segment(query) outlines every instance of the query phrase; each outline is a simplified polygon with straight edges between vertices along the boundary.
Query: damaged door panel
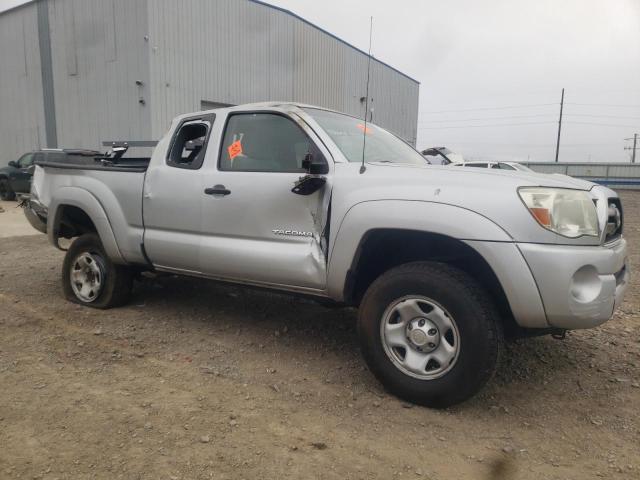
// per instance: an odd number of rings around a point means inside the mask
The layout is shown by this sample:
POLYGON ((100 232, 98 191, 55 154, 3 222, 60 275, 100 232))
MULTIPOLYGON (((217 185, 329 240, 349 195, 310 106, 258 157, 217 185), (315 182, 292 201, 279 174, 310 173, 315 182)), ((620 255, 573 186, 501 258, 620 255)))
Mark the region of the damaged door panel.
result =
POLYGON ((224 197, 208 196, 202 200, 202 218, 200 250, 199 255, 200 271, 208 276, 265 282, 319 289, 325 286, 327 261, 323 238, 323 233, 326 222, 323 206, 329 195, 327 186, 312 195, 303 197, 293 194, 289 188, 298 176, 294 174, 269 175, 255 172, 224 172, 216 177, 232 192, 224 197))
POLYGON ((306 174, 304 163, 311 155, 315 162, 327 163, 324 155, 302 128, 290 118, 279 113, 260 111, 231 115, 226 123, 219 152, 208 151, 200 189, 214 188, 229 193, 203 195, 201 237, 199 253, 200 271, 207 276, 245 281, 271 283, 321 290, 325 287, 327 259, 324 234, 331 191, 331 176, 326 174, 324 186, 309 195, 299 195, 291 191, 297 181, 306 174))

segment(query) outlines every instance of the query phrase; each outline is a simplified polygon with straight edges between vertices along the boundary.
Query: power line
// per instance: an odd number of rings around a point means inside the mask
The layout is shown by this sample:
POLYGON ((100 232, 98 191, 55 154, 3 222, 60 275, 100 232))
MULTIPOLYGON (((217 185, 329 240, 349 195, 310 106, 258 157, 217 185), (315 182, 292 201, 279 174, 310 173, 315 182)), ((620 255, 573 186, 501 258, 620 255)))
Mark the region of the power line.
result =
POLYGON ((473 128, 496 127, 507 127, 516 126, 531 125, 550 124, 557 123, 552 121, 548 121, 544 122, 528 122, 518 123, 496 124, 477 125, 457 126, 452 126, 430 127, 418 127, 418 130, 443 129, 458 128, 473 128))
POLYGON ((569 122, 564 122, 569 124, 590 125, 596 126, 615 127, 632 128, 636 128, 639 126, 637 125, 631 125, 609 124, 604 123, 582 122, 578 122, 573 121, 569 122))
MULTIPOLYGON (((551 114, 534 114, 530 115, 517 115, 511 116, 489 117, 480 117, 457 119, 418 120, 418 122, 423 124, 434 123, 448 123, 455 122, 478 121, 504 120, 511 119, 532 118, 549 117, 551 114)), ((621 119, 640 120, 640 117, 607 115, 583 114, 564 113, 563 116, 570 117, 604 118, 611 119, 621 119)))
POLYGON ((628 116, 603 115, 587 114, 579 114, 565 113, 565 117, 566 116, 585 117, 600 118, 625 119, 640 120, 640 117, 628 116))
POLYGON ((633 147, 626 147, 623 149, 627 150, 631 150, 632 154, 631 163, 635 163, 636 157, 636 151, 638 147, 638 136, 639 136, 636 132, 633 137, 634 138, 629 138, 625 139, 626 141, 633 140, 633 147))
POLYGON ((429 111, 421 112, 421 114, 439 114, 453 112, 483 111, 490 110, 516 109, 519 108, 529 108, 547 106, 554 106, 558 103, 547 103, 545 104, 514 105, 495 107, 484 107, 464 109, 459 109, 436 111, 429 111))
POLYGON ((617 104, 609 104, 585 103, 565 102, 570 105, 587 106, 609 107, 622 108, 640 108, 640 105, 633 105, 625 104, 627 105, 617 104))
MULTIPOLYGON (((451 125, 435 127, 418 127, 418 130, 452 129, 461 128, 473 128, 496 127, 506 127, 517 126, 532 125, 553 124, 558 122, 552 121, 546 121, 544 122, 530 122, 514 123, 496 124, 474 125, 451 125)), ((637 125, 630 125, 610 124, 586 122, 565 121, 564 124, 579 125, 586 125, 610 127, 637 128, 637 125)))
POLYGON ((558 160, 559 150, 561 134, 562 118, 563 114, 564 100, 564 94, 565 90, 563 87, 562 90, 559 116, 558 127, 557 142, 556 146, 555 157, 555 161, 557 164, 558 160))
MULTIPOLYGON (((478 117, 458 119, 449 119, 419 120, 418 123, 449 123, 454 122, 477 121, 505 120, 508 119, 531 118, 547 117, 551 114, 532 114, 530 115, 517 115, 511 116, 489 117, 478 117)), ((589 114, 582 114, 564 113, 563 116, 578 117, 596 118, 621 119, 640 120, 640 117, 628 116, 605 115, 589 114)))
MULTIPOLYGON (((488 111, 497 110, 528 108, 533 108, 558 105, 558 103, 544 103, 542 104, 512 105, 493 107, 484 107, 461 109, 455 109, 435 111, 426 111, 418 113, 421 115, 425 115, 442 114, 458 112, 488 111)), ((587 106, 604 107, 627 108, 640 108, 640 105, 605 104, 589 103, 565 102, 565 105, 587 106)))
MULTIPOLYGON (((536 147, 555 148, 552 144, 532 143, 519 143, 515 144, 511 143, 471 141, 449 141, 446 143, 457 144, 480 145, 526 148, 536 147)), ((613 146, 618 144, 615 142, 600 142, 598 143, 581 143, 563 144, 563 147, 574 147, 597 146, 613 146)))
POLYGON ((518 115, 512 116, 490 117, 479 118, 451 119, 427 120, 419 120, 419 123, 440 123, 453 122, 474 121, 495 120, 499 120, 521 118, 548 117, 551 114, 535 114, 533 115, 518 115))

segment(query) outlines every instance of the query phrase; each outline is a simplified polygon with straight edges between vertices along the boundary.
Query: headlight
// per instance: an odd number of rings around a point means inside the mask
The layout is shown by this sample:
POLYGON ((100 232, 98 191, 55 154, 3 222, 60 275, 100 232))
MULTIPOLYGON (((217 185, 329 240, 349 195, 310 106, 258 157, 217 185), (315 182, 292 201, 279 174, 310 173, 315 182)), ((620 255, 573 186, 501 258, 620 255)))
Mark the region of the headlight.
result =
POLYGON ((518 190, 520 197, 538 223, 545 228, 561 235, 571 238, 576 238, 582 236, 599 236, 599 231, 596 207, 592 199, 586 191, 556 188, 532 187, 525 187, 518 190))

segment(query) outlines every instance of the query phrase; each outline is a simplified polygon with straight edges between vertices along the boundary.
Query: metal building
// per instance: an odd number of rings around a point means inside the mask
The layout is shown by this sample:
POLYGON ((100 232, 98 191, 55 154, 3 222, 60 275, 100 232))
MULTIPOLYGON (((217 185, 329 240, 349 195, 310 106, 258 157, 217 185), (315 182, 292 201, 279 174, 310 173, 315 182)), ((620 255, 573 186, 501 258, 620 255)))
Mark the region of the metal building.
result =
MULTIPOLYGON (((367 54, 289 11, 254 0, 33 0, 0 13, 0 162, 4 163, 31 149, 44 147, 99 148, 104 140, 121 139, 152 140, 161 137, 174 115, 223 105, 272 100, 288 100, 320 105, 359 116, 364 116, 367 54)), ((415 145, 417 131, 419 82, 383 62, 373 59, 371 63, 370 95, 373 121, 415 145)))

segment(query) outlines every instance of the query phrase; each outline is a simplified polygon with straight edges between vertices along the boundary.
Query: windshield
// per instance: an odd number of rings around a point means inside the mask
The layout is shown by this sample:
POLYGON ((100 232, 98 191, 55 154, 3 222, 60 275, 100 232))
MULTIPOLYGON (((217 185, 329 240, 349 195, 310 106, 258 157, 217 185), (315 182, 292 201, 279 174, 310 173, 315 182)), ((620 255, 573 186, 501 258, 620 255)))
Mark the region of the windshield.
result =
POLYGON ((524 165, 520 164, 512 164, 513 167, 517 170, 534 173, 534 170, 524 165))
POLYGON ((358 163, 362 162, 364 138, 366 133, 365 162, 376 162, 421 165, 428 165, 427 160, 409 145, 397 137, 385 130, 372 124, 368 123, 365 130, 364 121, 350 116, 313 108, 303 109, 324 129, 348 161, 358 163))

